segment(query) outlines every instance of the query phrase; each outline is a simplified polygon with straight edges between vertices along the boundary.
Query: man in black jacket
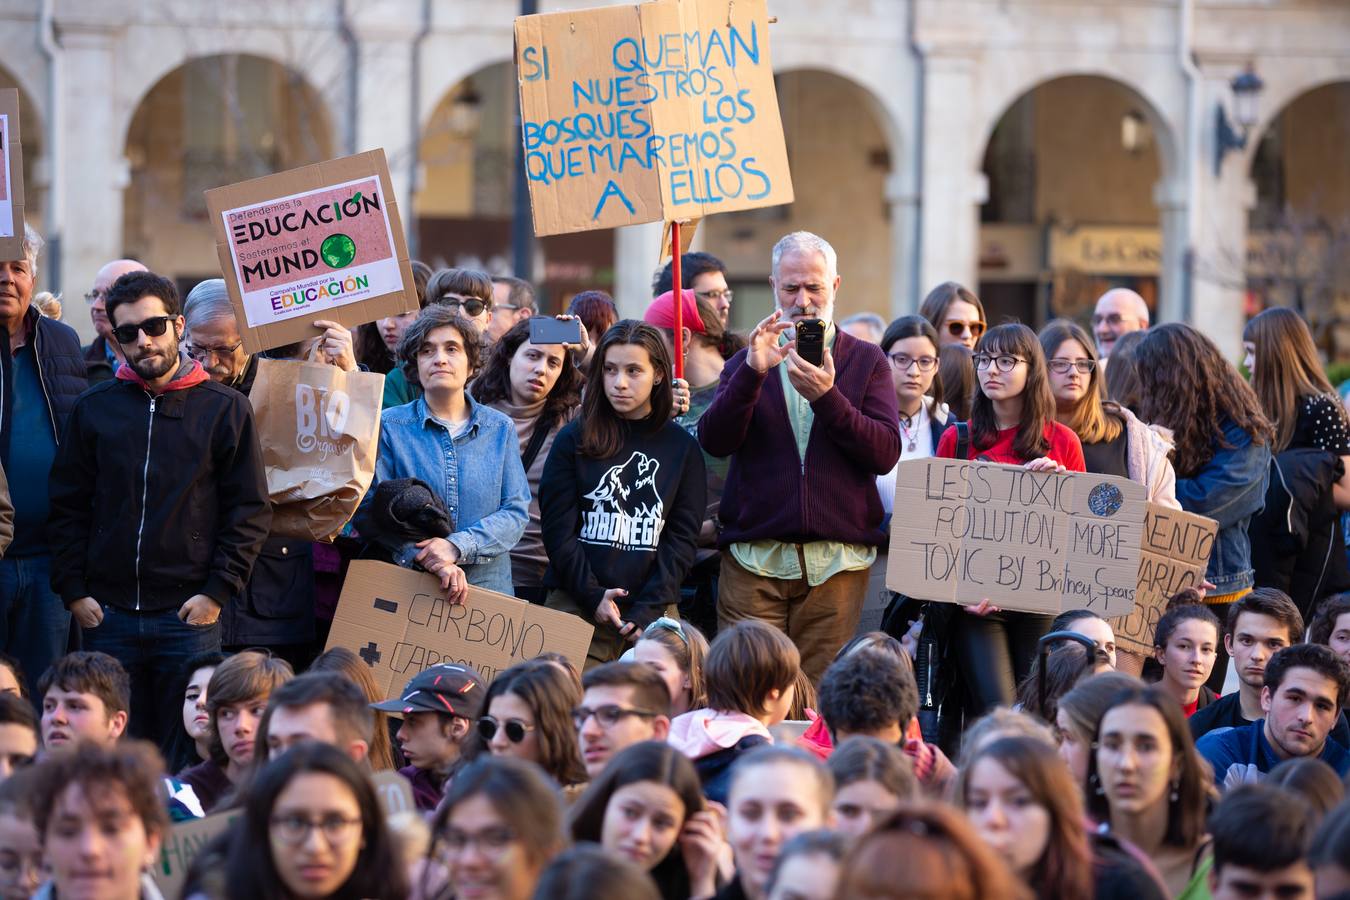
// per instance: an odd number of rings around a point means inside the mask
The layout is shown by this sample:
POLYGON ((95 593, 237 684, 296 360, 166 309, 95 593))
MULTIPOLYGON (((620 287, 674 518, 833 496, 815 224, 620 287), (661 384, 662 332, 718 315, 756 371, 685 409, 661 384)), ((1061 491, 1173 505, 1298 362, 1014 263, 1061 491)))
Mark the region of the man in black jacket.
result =
POLYGON ((184 324, 173 282, 146 271, 121 276, 109 291, 106 310, 127 361, 114 379, 91 388, 77 402, 50 478, 50 533, 53 550, 52 584, 83 629, 86 649, 103 651, 120 660, 132 679, 131 733, 164 742, 180 727, 181 698, 166 689, 189 657, 220 647, 220 609, 242 593, 271 522, 261 453, 248 400, 235 391, 213 383, 199 364, 179 351, 184 324))
POLYGON ((0 650, 18 658, 26 674, 30 696, 36 696, 36 679, 66 650, 71 617, 58 596, 49 588, 52 559, 48 542, 48 476, 77 397, 86 389, 85 367, 76 333, 68 326, 40 315, 31 304, 42 240, 30 226, 25 228, 23 260, 0 261, 0 326, 7 335, 0 358, 0 464, 7 474, 14 511, 14 539, 0 563, 0 650))

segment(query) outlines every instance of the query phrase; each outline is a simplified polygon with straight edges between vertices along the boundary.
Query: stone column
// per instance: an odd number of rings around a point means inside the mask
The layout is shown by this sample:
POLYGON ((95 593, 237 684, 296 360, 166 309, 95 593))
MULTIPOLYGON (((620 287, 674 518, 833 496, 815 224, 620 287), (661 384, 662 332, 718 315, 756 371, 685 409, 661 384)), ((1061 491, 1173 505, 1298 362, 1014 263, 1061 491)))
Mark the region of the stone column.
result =
POLYGON ((920 292, 951 279, 974 288, 978 277, 979 206, 987 199, 987 180, 979 169, 981 148, 976 146, 981 136, 971 127, 969 103, 953 102, 953 98, 977 97, 975 60, 967 56, 934 54, 929 59, 926 84, 926 124, 923 136, 925 144, 923 180, 923 202, 920 218, 923 231, 923 257, 920 267, 920 292))
POLYGON ((658 258, 664 223, 657 222, 614 229, 615 288, 614 297, 620 316, 626 318, 641 318, 651 300, 651 285, 658 258))
POLYGON ((894 171, 888 176, 885 183, 885 196, 889 212, 891 255, 890 294, 890 318, 916 313, 923 294, 916 293, 914 277, 922 262, 914 254, 914 236, 921 225, 918 193, 912 187, 913 176, 907 172, 894 171))

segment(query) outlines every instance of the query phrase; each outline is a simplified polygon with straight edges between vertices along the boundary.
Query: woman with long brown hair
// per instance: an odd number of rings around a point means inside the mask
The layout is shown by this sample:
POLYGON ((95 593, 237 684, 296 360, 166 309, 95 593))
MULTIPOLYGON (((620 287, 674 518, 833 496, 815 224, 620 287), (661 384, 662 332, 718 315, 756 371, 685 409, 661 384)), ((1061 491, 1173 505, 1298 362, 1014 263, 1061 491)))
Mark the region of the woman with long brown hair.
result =
POLYGON ((599 342, 590 366, 579 418, 561 429, 549 454, 540 483, 541 528, 549 565, 544 582, 551 589, 545 605, 583 617, 597 626, 588 652, 587 668, 617 659, 653 620, 673 609, 680 585, 692 565, 706 500, 705 465, 699 443, 672 419, 671 364, 661 332, 646 323, 625 319, 608 330, 599 342))
MULTIPOLYGON (((1221 622, 1225 619, 1228 605, 1250 591, 1255 583, 1247 525, 1264 506, 1273 431, 1254 392, 1214 343, 1189 324, 1171 323, 1151 328, 1133 353, 1140 390, 1136 414, 1144 421, 1168 428, 1173 433, 1177 499, 1184 510, 1217 520, 1219 529, 1205 574, 1212 591, 1205 599, 1221 622)), ((1228 655, 1220 648, 1211 687, 1221 689, 1228 655)))
POLYGON ((921 303, 919 314, 930 322, 938 332, 940 346, 951 344, 961 344, 973 350, 988 326, 982 303, 972 291, 955 282, 946 282, 932 289, 921 303))
MULTIPOLYGON (((975 395, 967 437, 961 437, 965 422, 945 429, 934 456, 1025 466, 1032 471, 1084 471, 1083 453, 1077 435, 1055 420, 1055 403, 1049 383, 1044 355, 1035 333, 1024 325, 1013 323, 995 327, 983 335, 973 357, 981 388, 975 395)), ((1001 612, 985 601, 953 617, 952 636, 977 715, 996 705, 1013 703, 1016 685, 1028 675, 1039 638, 1049 630, 1051 616, 1018 612, 1001 612)))
POLYGON ((997 851, 1039 898, 1073 900, 1108 897, 1163 898, 1161 887, 1136 862, 1108 845, 1099 852, 1088 832, 1081 789, 1055 750, 1037 739, 1004 736, 978 750, 956 781, 955 800, 987 843, 997 851))
POLYGON ((1103 369, 1094 342, 1082 327, 1070 321, 1061 319, 1050 322, 1040 332, 1039 339, 1046 358, 1050 385, 1055 399, 1057 420, 1071 429, 1080 438, 1087 472, 1125 477, 1145 485, 1150 502, 1178 509, 1180 505, 1175 498, 1175 473, 1168 457, 1171 450, 1170 442, 1121 405, 1103 399, 1103 369))
POLYGON ((1275 469, 1264 512, 1251 523, 1253 564, 1259 584, 1284 590, 1308 619, 1323 598, 1350 589, 1340 511, 1350 509, 1350 421, 1321 366, 1311 333, 1301 316, 1287 308, 1271 308, 1250 319, 1242 338, 1252 387, 1274 429, 1275 469), (1291 515, 1304 521, 1294 548, 1280 539, 1288 530, 1291 515))

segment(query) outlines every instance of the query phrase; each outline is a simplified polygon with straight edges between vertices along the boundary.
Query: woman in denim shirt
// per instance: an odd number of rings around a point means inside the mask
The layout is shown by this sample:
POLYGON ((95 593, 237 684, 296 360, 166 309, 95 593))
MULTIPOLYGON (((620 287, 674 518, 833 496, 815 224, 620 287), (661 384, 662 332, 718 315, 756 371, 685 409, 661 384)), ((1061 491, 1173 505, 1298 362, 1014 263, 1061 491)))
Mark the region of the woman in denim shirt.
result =
MULTIPOLYGON (((1249 521, 1264 507, 1271 455, 1272 428, 1251 388, 1208 338, 1187 324, 1171 323, 1150 329, 1133 354, 1141 389, 1136 414, 1142 419, 1171 429, 1175 439, 1176 496, 1184 510, 1217 520, 1219 529, 1205 576, 1212 586, 1205 601, 1221 622, 1226 620, 1228 605, 1249 592, 1254 585, 1248 530, 1249 521)), ((1221 648, 1209 684, 1220 691, 1227 667, 1227 655, 1221 648)))
POLYGON ((397 350, 400 366, 410 382, 422 388, 424 395, 413 402, 384 411, 374 479, 358 513, 357 527, 367 537, 387 548, 397 564, 411 568, 414 564, 439 577, 452 602, 463 602, 469 584, 511 595, 513 591, 509 552, 521 537, 527 523, 530 494, 521 462, 515 427, 508 416, 473 401, 464 386, 481 365, 482 341, 475 326, 446 306, 432 304, 409 327, 397 350), (413 543, 377 531, 371 517, 371 502, 381 480, 415 477, 429 484, 450 513, 453 533, 413 543))

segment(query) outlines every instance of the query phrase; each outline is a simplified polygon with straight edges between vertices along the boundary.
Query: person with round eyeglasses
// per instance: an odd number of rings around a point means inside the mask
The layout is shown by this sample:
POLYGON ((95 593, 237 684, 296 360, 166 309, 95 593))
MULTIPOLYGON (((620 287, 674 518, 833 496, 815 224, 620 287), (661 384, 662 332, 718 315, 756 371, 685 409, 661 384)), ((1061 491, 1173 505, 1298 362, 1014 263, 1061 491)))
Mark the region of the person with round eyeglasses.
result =
POLYGON ((973 350, 988 327, 984 308, 978 297, 970 290, 955 282, 946 282, 935 287, 924 299, 920 306, 919 314, 930 322, 937 331, 939 338, 939 348, 951 344, 959 344, 973 350))
POLYGON ((536 764, 560 786, 567 787, 584 784, 588 779, 581 756, 572 715, 583 699, 577 684, 555 664, 537 660, 518 664, 501 673, 491 682, 484 703, 484 713, 478 720, 475 741, 465 754, 471 759, 488 752, 495 757, 511 757, 536 764))
MULTIPOLYGON (((1025 325, 1010 322, 987 331, 978 344, 973 358, 980 388, 973 399, 964 459, 1023 466, 1028 470, 1043 472, 1085 471, 1082 449, 1077 435, 1055 419, 1055 401, 1050 386, 1044 354, 1034 332, 1025 325)), ((1017 684, 1028 676, 1040 637, 1050 630, 1051 616, 1021 612, 1003 612, 985 599, 954 618, 952 636, 977 714, 997 705, 1012 705, 1017 684)), ((943 433, 934 456, 958 459, 958 427, 952 426, 943 433)))
POLYGON ((898 318, 889 325, 883 335, 880 346, 888 361, 898 407, 902 449, 899 460, 889 473, 877 477, 877 485, 882 505, 888 520, 892 513, 899 464, 907 460, 931 457, 951 416, 945 403, 943 385, 938 375, 940 342, 938 333, 930 322, 922 316, 911 315, 898 318))

